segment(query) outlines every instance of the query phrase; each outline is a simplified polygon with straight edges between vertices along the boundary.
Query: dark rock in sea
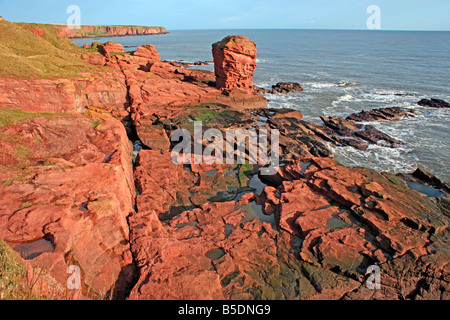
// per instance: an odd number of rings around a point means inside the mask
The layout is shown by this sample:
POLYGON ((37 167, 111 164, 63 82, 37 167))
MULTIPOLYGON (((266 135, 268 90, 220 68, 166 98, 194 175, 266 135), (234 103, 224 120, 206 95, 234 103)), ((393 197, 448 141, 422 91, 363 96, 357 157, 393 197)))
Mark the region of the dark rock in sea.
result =
POLYGON ((351 146, 361 150, 367 149, 368 145, 367 143, 372 144, 379 144, 388 147, 399 147, 402 143, 377 129, 371 125, 364 125, 357 123, 352 120, 335 117, 320 117, 326 127, 332 130, 331 136, 342 145, 347 146, 351 146))
POLYGON ((359 130, 364 126, 360 124, 356 124, 354 121, 331 116, 329 117, 320 117, 326 126, 334 130, 338 135, 343 136, 351 136, 355 131, 359 130))
POLYGON ((375 128, 374 126, 370 125, 366 125, 363 129, 355 132, 355 136, 361 137, 363 139, 373 144, 378 144, 384 146, 393 148, 402 145, 402 142, 395 139, 375 128))
POLYGON ((303 91, 304 87, 298 83, 290 82, 280 82, 275 85, 272 86, 272 93, 287 93, 303 91))
POLYGON ((421 99, 417 104, 421 106, 427 107, 438 108, 450 108, 450 104, 447 102, 443 100, 431 98, 432 99, 421 99))
POLYGON ((260 94, 264 94, 271 93, 271 90, 267 89, 262 87, 254 86, 254 92, 260 94))
POLYGON ((442 183, 440 179, 439 179, 431 173, 424 169, 419 167, 412 174, 412 176, 420 180, 421 181, 426 183, 438 189, 445 188, 444 184, 442 183))
POLYGON ((199 66, 208 65, 209 63, 205 61, 196 61, 195 63, 194 61, 194 65, 199 66))
POLYGON ((396 107, 389 107, 385 108, 381 108, 369 110, 368 111, 364 110, 358 113, 354 113, 350 115, 345 119, 359 122, 383 121, 387 121, 398 120, 407 117, 411 117, 415 116, 414 111, 408 109, 396 107))
POLYGON ((344 137, 346 138, 341 138, 340 141, 342 146, 350 146, 356 149, 364 151, 368 149, 369 144, 368 142, 358 138, 348 137, 344 137))
POLYGON ((191 65, 192 64, 182 61, 165 61, 167 60, 163 61, 164 62, 166 62, 175 67, 187 67, 191 65))

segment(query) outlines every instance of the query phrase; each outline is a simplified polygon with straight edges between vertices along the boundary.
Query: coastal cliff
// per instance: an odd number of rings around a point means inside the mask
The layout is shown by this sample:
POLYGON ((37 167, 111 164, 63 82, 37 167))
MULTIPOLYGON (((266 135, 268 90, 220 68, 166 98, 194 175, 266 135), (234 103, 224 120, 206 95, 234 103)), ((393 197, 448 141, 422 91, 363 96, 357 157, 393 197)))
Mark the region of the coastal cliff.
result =
MULTIPOLYGON (((40 269, 64 287, 68 276, 67 268, 74 265, 81 269, 81 286, 72 297, 102 299, 449 299, 450 279, 448 243, 450 219, 449 184, 420 169, 414 174, 398 174, 342 166, 334 160, 330 146, 364 148, 380 142, 394 149, 401 143, 370 125, 359 123, 360 119, 391 121, 415 115, 412 111, 392 108, 351 115, 347 118, 322 117, 323 124, 304 121, 299 110, 267 108, 267 99, 253 92, 252 77, 256 59, 256 49, 250 56, 243 50, 215 58, 216 73, 186 68, 162 60, 155 47, 146 44, 133 53, 124 53, 121 45, 109 42, 80 48, 61 36, 56 26, 20 25, 0 20, 1 54, 0 89, 0 239, 15 250, 24 264, 40 269), (187 129, 192 135, 195 120, 221 132, 230 129, 279 130, 281 166, 271 175, 259 175, 262 164, 177 164, 171 159, 172 144, 169 138, 176 129, 187 129), (368 288, 368 269, 372 264, 380 268, 381 284, 378 290, 368 288), (244 78, 234 73, 244 70, 250 64, 244 78), (421 193, 411 187, 421 185, 421 193)), ((223 44, 242 38, 231 36, 223 44)))
POLYGON ((84 38, 105 37, 128 36, 155 35, 168 33, 164 27, 154 26, 116 26, 94 25, 81 25, 79 29, 71 29, 64 25, 55 25, 59 30, 58 34, 70 38, 84 38))

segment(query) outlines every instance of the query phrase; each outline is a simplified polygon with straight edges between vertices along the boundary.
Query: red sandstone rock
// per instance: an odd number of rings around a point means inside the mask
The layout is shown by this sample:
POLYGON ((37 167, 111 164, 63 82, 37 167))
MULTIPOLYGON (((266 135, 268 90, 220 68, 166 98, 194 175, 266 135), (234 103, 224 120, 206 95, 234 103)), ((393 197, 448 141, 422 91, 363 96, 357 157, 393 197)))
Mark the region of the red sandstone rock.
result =
POLYGON ((148 121, 142 120, 136 130, 139 137, 143 144, 148 147, 152 150, 169 151, 170 145, 170 141, 163 127, 155 125, 148 121))
POLYGON ((88 63, 95 66, 101 66, 105 65, 106 61, 105 57, 98 53, 92 53, 94 54, 87 55, 83 55, 80 57, 88 63))
POLYGON ((29 80, 0 78, 0 103, 2 107, 15 108, 30 112, 51 112, 58 113, 76 111, 82 111, 87 107, 93 107, 124 111, 124 107, 127 103, 127 89, 123 76, 119 73, 113 71, 97 75, 87 74, 88 77, 56 79, 43 79, 29 80))
POLYGON ((253 73, 256 67, 256 46, 254 42, 243 36, 228 36, 221 41, 212 45, 212 52, 214 60, 215 73, 216 77, 216 84, 218 88, 228 91, 232 91, 234 89, 240 89, 249 93, 253 93, 253 73))
MULTIPOLYGON (((132 107, 130 111, 136 121, 144 115, 152 114, 155 109, 166 108, 170 106, 191 106, 203 103, 214 102, 226 104, 239 108, 248 108, 263 107, 267 106, 267 100, 258 95, 248 94, 238 94, 229 97, 222 95, 220 91, 206 84, 213 79, 213 74, 203 71, 190 70, 172 66, 168 63, 158 62, 149 63, 148 57, 136 56, 128 54, 111 59, 108 52, 123 51, 122 47, 111 42, 101 46, 106 50, 107 58, 106 66, 114 70, 95 74, 85 73, 78 78, 64 79, 39 79, 33 80, 11 79, 0 79, 0 103, 5 107, 18 108, 25 111, 40 112, 56 112, 81 111, 88 107, 92 107, 114 112, 122 118, 127 114, 126 109, 131 102, 132 107)), ((97 54, 83 56, 90 63, 96 65, 104 65, 104 59, 97 54)), ((154 55, 158 55, 155 49, 154 55)))
POLYGON ((108 59, 110 58, 111 53, 119 53, 124 51, 124 49, 122 45, 118 43, 115 43, 110 41, 106 43, 98 46, 100 52, 108 59))
POLYGON ((151 62, 160 62, 161 60, 159 52, 157 51, 153 45, 141 45, 132 55, 137 56, 146 58, 151 62))
POLYGON ((21 244, 27 242, 34 242, 43 238, 50 241, 53 249, 35 247, 30 261, 31 265, 37 266, 56 278, 64 287, 67 277, 66 268, 72 264, 81 267, 83 294, 93 298, 101 298, 109 289, 114 297, 123 297, 126 285, 131 282, 133 266, 128 244, 129 230, 126 218, 133 210, 134 185, 132 177, 131 156, 131 146, 121 122, 106 115, 90 118, 86 116, 73 114, 64 116, 38 117, 13 126, 1 127, 2 137, 10 136, 12 140, 0 138, 0 148, 6 155, 0 159, 0 180, 2 184, 0 191, 0 237, 10 243, 21 244), (17 143, 24 151, 18 152, 17 143), (41 254, 40 250, 47 251, 41 254))
POLYGON ((28 29, 27 31, 38 36, 42 36, 44 33, 42 29, 38 27, 34 27, 36 28, 28 29))

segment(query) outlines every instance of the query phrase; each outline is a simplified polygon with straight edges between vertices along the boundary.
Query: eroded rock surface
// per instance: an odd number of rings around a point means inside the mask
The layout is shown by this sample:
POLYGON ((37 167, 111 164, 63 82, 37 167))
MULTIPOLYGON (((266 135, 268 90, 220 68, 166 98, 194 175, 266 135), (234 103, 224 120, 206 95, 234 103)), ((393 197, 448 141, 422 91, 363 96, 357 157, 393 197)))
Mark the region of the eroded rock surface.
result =
POLYGON ((0 180, 2 184, 0 190, 0 218, 1 224, 0 237, 30 260, 31 264, 47 272, 62 284, 66 283, 68 266, 75 265, 81 268, 82 294, 90 298, 115 297, 124 297, 127 286, 133 282, 134 268, 128 244, 129 232, 127 217, 134 209, 134 187, 131 162, 131 145, 121 123, 108 115, 93 114, 89 116, 69 114, 41 116, 12 126, 1 127, 0 145, 3 155, 0 161, 0 180))
MULTIPOLYGON (((448 253, 442 246, 448 235, 448 218, 432 200, 408 188, 405 183, 367 169, 342 167, 330 158, 305 158, 280 168, 281 182, 278 187, 266 186, 260 194, 249 192, 232 201, 198 204, 191 210, 187 205, 195 170, 185 170, 182 165, 174 165, 169 159, 171 154, 149 151, 143 153, 136 172, 139 188, 138 205, 143 207, 129 220, 132 228, 131 248, 138 261, 139 279, 130 296, 131 299, 369 299, 446 298, 449 287, 448 253), (381 269, 382 288, 378 291, 369 291, 366 286, 368 265, 378 265, 381 269), (398 264, 405 265, 408 273, 399 273, 398 264), (174 208, 184 207, 177 215, 168 214, 174 208)), ((203 173, 214 169, 219 172, 222 168, 205 166, 203 173)), ((206 181, 213 189, 218 180, 213 179, 206 181)))

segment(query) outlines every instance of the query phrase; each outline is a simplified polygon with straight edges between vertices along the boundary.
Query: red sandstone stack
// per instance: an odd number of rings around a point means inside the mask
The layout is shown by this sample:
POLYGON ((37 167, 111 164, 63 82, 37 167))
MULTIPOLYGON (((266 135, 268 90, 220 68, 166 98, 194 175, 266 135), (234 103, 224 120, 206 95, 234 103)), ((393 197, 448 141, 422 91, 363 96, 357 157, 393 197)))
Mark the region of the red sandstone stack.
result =
POLYGON ((249 93, 253 93, 253 74, 256 67, 256 55, 257 51, 255 43, 251 40, 244 36, 235 35, 231 35, 212 45, 212 51, 214 62, 216 81, 217 88, 224 90, 225 92, 229 92, 235 89, 239 89, 249 93))

